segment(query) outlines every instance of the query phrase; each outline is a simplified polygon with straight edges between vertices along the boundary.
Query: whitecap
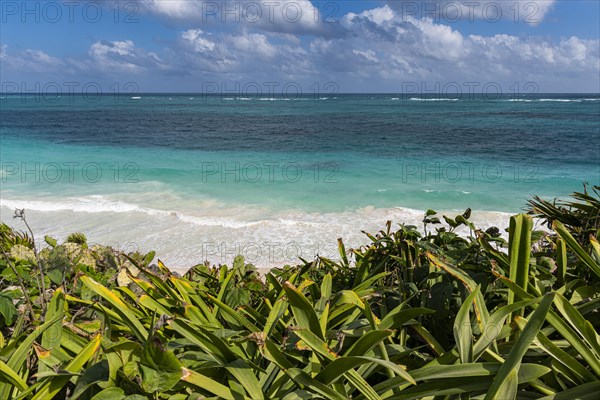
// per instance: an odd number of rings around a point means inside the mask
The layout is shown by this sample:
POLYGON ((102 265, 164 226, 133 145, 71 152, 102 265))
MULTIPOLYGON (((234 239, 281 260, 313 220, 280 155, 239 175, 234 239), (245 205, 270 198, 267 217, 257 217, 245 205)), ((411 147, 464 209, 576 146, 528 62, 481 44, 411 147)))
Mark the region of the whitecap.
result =
POLYGON ((459 100, 460 99, 450 98, 417 98, 415 97, 408 100, 413 101, 424 101, 426 102, 431 101, 435 102, 436 101, 450 101, 454 102, 459 100))
POLYGON ((539 99, 540 102, 581 102, 581 100, 569 99, 539 99))

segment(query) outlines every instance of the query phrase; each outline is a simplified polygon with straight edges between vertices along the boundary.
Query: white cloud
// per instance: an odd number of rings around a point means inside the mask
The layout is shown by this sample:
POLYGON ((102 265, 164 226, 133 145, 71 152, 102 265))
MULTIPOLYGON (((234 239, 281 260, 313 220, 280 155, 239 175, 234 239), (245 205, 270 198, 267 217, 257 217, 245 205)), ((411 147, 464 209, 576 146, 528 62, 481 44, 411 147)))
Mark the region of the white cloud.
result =
POLYGON ((181 33, 179 40, 180 47, 176 49, 179 53, 177 58, 181 64, 180 68, 192 70, 231 73, 237 73, 241 72, 259 74, 263 72, 268 73, 279 70, 285 65, 285 60, 292 56, 297 45, 286 43, 277 46, 270 42, 268 36, 260 33, 244 32, 233 34, 226 33, 211 35, 210 40, 201 29, 191 29, 181 33))
POLYGON ((135 72, 154 67, 160 70, 166 70, 168 67, 155 52, 147 52, 141 49, 136 48, 133 40, 124 40, 122 41, 98 41, 92 44, 88 52, 91 60, 97 69, 113 72, 123 71, 124 72, 135 72))
POLYGON ((68 63, 48 54, 42 50, 36 49, 27 49, 11 53, 7 44, 3 44, 0 49, 0 58, 3 68, 11 69, 34 72, 40 72, 51 71, 54 69, 68 69, 68 63))
MULTIPOLYGON (((430 82, 443 81, 449 82, 536 81, 542 89, 546 83, 554 90, 579 91, 597 87, 600 64, 600 40, 586 40, 573 36, 555 40, 546 38, 503 34, 489 35, 464 35, 451 25, 437 22, 433 19, 400 16, 398 9, 385 5, 358 13, 349 13, 341 18, 336 36, 324 33, 310 39, 294 33, 274 33, 257 26, 242 24, 235 29, 213 30, 210 25, 197 24, 180 30, 177 39, 160 51, 150 52, 137 47, 132 40, 98 41, 90 46, 87 57, 61 60, 40 50, 10 51, 5 44, 1 49, 2 66, 23 71, 49 71, 86 73, 90 76, 97 72, 104 73, 146 75, 151 82, 159 76, 183 82, 188 77, 213 80, 280 81, 301 80, 309 82, 334 80, 344 90, 392 90, 404 81, 430 82), (573 88, 573 82, 581 85, 573 88)), ((189 2, 162 2, 162 10, 176 16, 189 11, 189 2)), ((180 85, 179 90, 189 89, 180 85)))
POLYGON ((509 81, 536 80, 542 88, 545 82, 554 84, 559 77, 571 75, 575 72, 591 78, 590 82, 596 82, 599 65, 599 40, 584 40, 574 37, 563 39, 556 42, 534 37, 520 37, 504 34, 490 36, 472 35, 466 37, 450 26, 427 19, 408 17, 402 18, 390 7, 386 5, 376 9, 368 10, 358 14, 350 13, 341 21, 348 34, 338 38, 329 39, 319 38, 312 41, 310 48, 316 62, 322 61, 318 68, 346 73, 355 77, 365 77, 365 82, 396 81, 416 80, 421 81, 491 81, 498 80, 509 81))
POLYGON ((204 36, 204 32, 200 29, 190 29, 182 33, 181 38, 185 41, 189 42, 189 45, 197 52, 213 51, 217 44, 204 36))
POLYGON ((165 18, 170 21, 194 27, 201 25, 236 25, 270 32, 319 35, 332 33, 336 24, 323 21, 325 18, 310 0, 177 0, 137 0, 141 7, 145 12, 165 18))
MULTIPOLYGON (((187 20, 201 13, 203 4, 204 2, 200 0, 132 0, 138 3, 142 11, 163 16, 167 18, 179 20, 187 20)), ((124 3, 128 0, 116 0, 124 3)))
POLYGON ((238 50, 244 53, 266 58, 270 58, 275 56, 277 52, 277 49, 269 43, 267 38, 265 35, 253 33, 231 36, 227 39, 237 51, 238 50))

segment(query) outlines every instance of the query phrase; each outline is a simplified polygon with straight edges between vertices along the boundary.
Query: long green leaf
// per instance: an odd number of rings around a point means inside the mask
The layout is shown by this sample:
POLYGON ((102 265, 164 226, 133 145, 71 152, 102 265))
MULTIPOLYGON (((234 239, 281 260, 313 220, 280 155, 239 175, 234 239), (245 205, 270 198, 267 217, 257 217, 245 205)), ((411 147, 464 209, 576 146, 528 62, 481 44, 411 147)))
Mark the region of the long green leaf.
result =
POLYGON ((539 398, 538 400, 575 400, 573 399, 582 400, 596 400, 600 391, 600 381, 585 384, 551 395, 539 398))
MULTIPOLYGON (((18 374, 24 369, 29 352, 32 350, 35 340, 55 323, 61 319, 58 315, 54 319, 47 321, 42 325, 38 327, 24 339, 18 347, 10 355, 10 357, 6 363, 7 367, 18 374)), ((6 399, 10 398, 10 393, 16 388, 11 384, 0 382, 0 399, 6 399)), ((29 373, 27 370, 24 378, 27 378, 29 373)))
POLYGON ((257 379, 247 362, 241 359, 237 359, 227 364, 225 368, 231 373, 246 390, 252 399, 253 400, 262 400, 264 397, 257 379))
POLYGON ((471 307, 476 296, 479 291, 479 287, 477 287, 465 300, 459 310, 455 319, 453 330, 454 336, 461 362, 464 364, 473 362, 473 335, 469 313, 471 307))
POLYGON ((600 266, 581 246, 571 234, 560 221, 554 221, 553 228, 570 249, 580 258, 583 263, 589 267, 591 271, 595 273, 600 278, 600 266))
POLYGON ((539 305, 530 318, 522 333, 518 338, 508 355, 500 370, 494 379, 485 397, 485 400, 500 399, 500 394, 505 393, 512 392, 512 386, 516 387, 517 383, 516 377, 511 375, 512 371, 518 372, 522 359, 536 335, 541 328, 545 320, 547 314, 554 299, 554 294, 546 294, 539 305))
POLYGON ((79 278, 88 288, 103 298, 114 307, 114 311, 119 315, 131 330, 132 332, 140 341, 145 342, 148 338, 148 332, 141 323, 132 308, 125 303, 109 289, 90 278, 86 276, 79 278))
MULTIPOLYGON (((36 392, 32 399, 33 400, 42 400, 54 398, 70 380, 71 376, 58 375, 47 380, 41 383, 40 387, 36 388, 36 392)), ((79 373, 100 347, 101 336, 97 335, 94 339, 90 341, 86 347, 64 367, 65 371, 75 373, 79 373)))
POLYGON ((371 357, 359 356, 353 356, 349 357, 344 357, 336 359, 326 366, 315 378, 323 383, 328 385, 334 382, 341 377, 341 375, 354 368, 363 364, 377 364, 383 367, 393 370, 396 374, 404 379, 408 382, 416 385, 416 382, 407 371, 392 362, 371 357))
POLYGON ((0 376, 5 380, 6 380, 13 385, 18 389, 22 391, 27 389, 27 383, 13 370, 6 364, 0 360, 0 376))
POLYGON ((230 400, 247 399, 248 397, 240 395, 239 393, 233 391, 226 386, 206 376, 192 370, 186 368, 182 368, 182 381, 207 391, 225 400, 230 400))
MULTIPOLYGON (((531 249, 531 234, 533 226, 533 219, 529 216, 521 214, 510 217, 509 236, 509 279, 520 287, 525 291, 527 290, 529 275, 529 268, 531 249)), ((508 304, 512 304, 520 297, 512 291, 509 291, 508 298, 508 304)), ((519 315, 523 315, 522 311, 519 315)))
POLYGON ((312 305, 304 295, 289 282, 285 282, 283 288, 288 298, 295 320, 301 328, 309 330, 322 340, 325 340, 324 333, 321 327, 319 319, 312 305))

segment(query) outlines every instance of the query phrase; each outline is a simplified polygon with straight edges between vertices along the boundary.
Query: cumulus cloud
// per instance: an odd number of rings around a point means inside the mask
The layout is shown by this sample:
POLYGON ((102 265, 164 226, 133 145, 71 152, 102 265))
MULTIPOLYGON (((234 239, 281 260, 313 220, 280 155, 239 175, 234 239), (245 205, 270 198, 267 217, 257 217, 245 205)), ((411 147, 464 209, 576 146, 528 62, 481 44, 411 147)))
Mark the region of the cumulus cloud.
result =
POLYGON ((181 39, 189 44, 190 47, 196 52, 209 52, 214 50, 217 44, 213 41, 206 37, 204 33, 201 29, 189 29, 181 34, 181 39))
POLYGON ((213 25, 217 24, 226 25, 241 25, 271 32, 285 33, 322 35, 332 32, 333 24, 325 22, 319 10, 314 6, 310 0, 163 0, 137 0, 142 10, 148 13, 162 17, 180 24, 195 25, 213 25))
POLYGON ((336 60, 337 64, 362 66, 381 76, 436 78, 444 76, 460 76, 464 78, 485 74, 490 77, 499 70, 516 75, 520 72, 535 70, 560 74, 565 71, 573 70, 593 72, 598 70, 598 40, 583 40, 573 37, 554 42, 532 37, 520 37, 504 34, 489 36, 471 35, 465 36, 448 25, 437 23, 432 19, 407 16, 401 18, 397 11, 386 5, 379 8, 368 10, 358 14, 348 13, 341 23, 352 34, 330 40, 320 39, 313 41, 312 48, 324 58, 336 60), (370 57, 365 57, 363 52, 368 49, 370 57))
POLYGON ((136 48, 134 42, 130 40, 124 40, 122 41, 98 41, 92 44, 88 53, 91 59, 99 69, 103 70, 116 72, 121 71, 135 72, 154 67, 158 69, 167 69, 167 66, 155 52, 147 52, 141 49, 136 48))
MULTIPOLYGON (((502 34, 488 35, 465 35, 455 26, 432 19, 401 14, 397 6, 385 5, 359 13, 349 13, 340 18, 335 36, 324 33, 307 37, 297 33, 277 33, 258 25, 241 24, 232 29, 212 29, 210 25, 200 23, 177 29, 177 38, 162 50, 150 51, 137 47, 131 39, 92 42, 86 58, 74 60, 61 60, 40 50, 26 50, 13 53, 4 44, 1 49, 2 65, 23 70, 70 70, 105 73, 146 75, 150 77, 163 76, 184 82, 188 77, 223 81, 233 79, 251 81, 336 81, 342 90, 353 91, 359 90, 382 91, 391 90, 406 81, 432 82, 445 81, 471 82, 476 81, 537 82, 542 90, 584 90, 597 85, 600 66, 599 39, 587 40, 572 36, 556 40, 538 37, 502 34), (578 81, 581 87, 569 86, 578 81)), ((197 2, 148 0, 147 5, 172 18, 182 18, 202 6, 197 2)))
POLYGON ((35 72, 40 72, 51 71, 58 68, 69 68, 69 63, 58 58, 50 55, 43 51, 38 49, 28 49, 11 52, 8 45, 5 44, 0 47, 0 58, 3 68, 12 69, 35 72))
POLYGON ((275 45, 266 34, 250 32, 209 34, 200 29, 190 29, 181 33, 175 50, 178 55, 179 68, 195 71, 236 74, 241 73, 251 74, 255 77, 261 76, 270 77, 292 73, 294 69, 301 72, 305 67, 306 53, 299 44, 292 41, 285 41, 275 45))

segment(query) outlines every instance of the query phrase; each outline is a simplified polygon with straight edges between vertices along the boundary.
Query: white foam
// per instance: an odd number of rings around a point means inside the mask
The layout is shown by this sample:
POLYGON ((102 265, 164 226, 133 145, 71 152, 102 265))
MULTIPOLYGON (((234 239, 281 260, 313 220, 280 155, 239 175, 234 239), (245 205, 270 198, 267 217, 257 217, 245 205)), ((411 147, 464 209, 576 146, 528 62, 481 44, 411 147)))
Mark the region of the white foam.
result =
MULTIPOLYGON (((214 200, 186 203, 182 201, 169 202, 171 209, 165 210, 105 196, 95 195, 62 199, 24 200, 3 198, 0 202, 4 222, 15 225, 19 230, 18 221, 11 218, 14 208, 26 208, 28 221, 42 242, 45 234, 63 239, 70 233, 78 231, 86 234, 91 242, 120 246, 135 244, 142 251, 156 250, 161 259, 172 269, 181 270, 206 260, 215 263, 231 263, 236 254, 240 254, 259 267, 266 268, 299 262, 298 258, 311 259, 318 254, 330 258, 338 259, 337 238, 342 237, 348 249, 369 243, 369 239, 360 231, 375 233, 384 227, 387 220, 393 221, 395 227, 399 222, 421 228, 424 211, 402 207, 380 208, 368 206, 346 211, 321 213, 296 210, 273 211, 267 208, 259 209, 243 205, 227 206, 214 200)), ((473 211, 472 221, 482 230, 497 225, 502 231, 509 223, 509 213, 473 211)), ((464 210, 438 213, 453 217, 464 210)), ((148 196, 128 196, 143 202, 148 196)), ((468 233, 464 228, 461 232, 468 233)))
POLYGON ((261 221, 255 221, 245 222, 232 219, 215 217, 198 217, 179 213, 181 212, 170 210, 162 210, 148 207, 144 207, 118 200, 110 200, 98 195, 83 197, 73 197, 59 202, 53 201, 41 201, 0 199, 0 205, 8 208, 15 209, 15 208, 45 212, 68 211, 79 213, 114 213, 118 214, 129 213, 138 213, 145 214, 149 216, 161 216, 169 218, 174 218, 181 221, 200 226, 208 226, 223 227, 237 229, 259 224, 261 221))
POLYGON ((594 99, 557 99, 544 98, 540 99, 510 99, 502 100, 500 101, 515 102, 555 102, 568 103, 572 102, 579 103, 583 101, 581 100, 596 100, 594 99))
POLYGON ((540 102, 567 102, 565 103, 572 102, 581 102, 581 100, 577 99, 539 99, 540 102))
POLYGON ((431 101, 450 101, 454 102, 459 100, 460 99, 450 98, 411 98, 408 100, 413 101, 426 101, 424 102, 431 101))
POLYGON ((290 98, 260 98, 257 100, 262 101, 291 101, 295 99, 290 98))

